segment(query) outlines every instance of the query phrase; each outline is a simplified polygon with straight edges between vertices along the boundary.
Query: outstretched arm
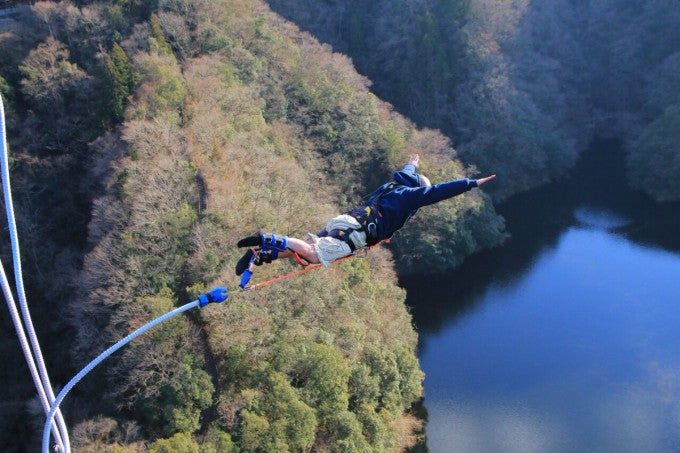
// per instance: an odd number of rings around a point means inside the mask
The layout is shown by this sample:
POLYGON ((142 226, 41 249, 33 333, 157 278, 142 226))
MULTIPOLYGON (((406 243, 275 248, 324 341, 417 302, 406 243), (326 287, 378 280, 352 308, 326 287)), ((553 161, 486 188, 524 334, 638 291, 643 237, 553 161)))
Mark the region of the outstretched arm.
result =
POLYGON ((418 187, 420 184, 420 178, 416 172, 417 168, 419 164, 419 154, 410 155, 410 159, 404 167, 399 170, 394 172, 393 177, 393 181, 408 187, 418 187))
MULTIPOLYGON (((403 192, 406 202, 414 209, 427 205, 433 204, 438 202, 455 196, 470 190, 475 187, 478 187, 494 179, 497 176, 495 174, 478 179, 469 179, 465 178, 441 183, 433 186, 419 187, 411 187, 403 192)), ((412 165, 415 170, 419 164, 419 155, 415 154, 411 156, 406 168, 412 165)))
POLYGON ((477 185, 478 187, 487 182, 495 178, 497 176, 495 174, 479 179, 477 179, 477 185))
POLYGON ((407 163, 412 165, 417 169, 419 165, 419 158, 420 160, 419 154, 414 154, 410 156, 410 161, 407 163))
MULTIPOLYGON (((408 164, 413 165, 417 171, 419 166, 419 162, 420 158, 419 154, 414 154, 410 156, 410 158, 408 164)), ((477 187, 478 187, 487 182, 495 178, 497 176, 495 174, 479 179, 475 180, 477 181, 477 187)))

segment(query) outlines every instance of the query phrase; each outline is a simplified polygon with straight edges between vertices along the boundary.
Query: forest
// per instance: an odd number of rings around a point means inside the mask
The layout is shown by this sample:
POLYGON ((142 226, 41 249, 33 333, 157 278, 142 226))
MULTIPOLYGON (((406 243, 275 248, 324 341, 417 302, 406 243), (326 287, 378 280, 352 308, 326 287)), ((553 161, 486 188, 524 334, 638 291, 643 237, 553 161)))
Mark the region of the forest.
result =
POLYGON ((371 78, 376 94, 421 126, 441 129, 452 141, 464 163, 501 176, 489 190, 497 200, 562 177, 595 137, 622 139, 626 150, 629 184, 660 201, 680 201, 680 149, 677 145, 680 128, 680 8, 675 0, 561 0, 545 2, 486 0, 397 0, 360 1, 269 0, 273 9, 337 50, 351 57, 359 72, 371 78))
MULTIPOLYGON (((447 138, 436 130, 419 128, 369 91, 370 81, 356 72, 347 56, 335 53, 257 1, 139 1, 39 3, 13 8, 0 18, 1 90, 6 107, 14 189, 29 297, 54 384, 57 389, 93 357, 129 332, 214 285, 235 286, 236 240, 259 227, 296 235, 317 230, 332 216, 349 208, 404 163, 415 149, 422 155, 424 169, 434 182, 477 174, 462 164, 447 138)), ((504 224, 485 194, 477 191, 423 211, 389 246, 322 271, 235 297, 225 305, 171 320, 120 352, 73 390, 63 407, 76 451, 399 451, 415 443, 421 422, 412 413, 412 404, 422 397, 422 374, 415 353, 417 339, 396 274, 454 267, 472 252, 498 244, 504 238, 504 224)), ((7 364, 1 373, 0 445, 4 451, 36 450, 43 418, 8 318, 2 317, 1 355, 7 364)), ((294 268, 290 264, 263 267, 257 278, 265 278, 294 268)))
MULTIPOLYGON (((2 2, 0 12, 0 89, 6 109, 14 191, 29 299, 55 388, 59 388, 93 357, 132 330, 215 285, 236 287, 233 267, 240 254, 235 241, 258 228, 299 236, 318 230, 331 216, 349 209, 418 151, 424 172, 435 182, 492 173, 500 175, 489 187, 421 210, 389 244, 370 251, 370 255, 230 299, 228 303, 172 320, 120 352, 79 384, 63 405, 76 451, 203 452, 261 451, 402 451, 417 442, 422 422, 414 415, 414 404, 422 398, 423 375, 416 356, 417 336, 397 277, 456 268, 469 254, 499 245, 508 234, 492 203, 564 176, 596 136, 623 140, 630 184, 661 201, 680 201, 680 10, 673 0, 561 0, 550 2, 475 0, 320 1, 316 0, 64 0, 60 2, 2 2)), ((0 317, 0 383, 0 448, 4 451, 36 450, 43 417, 9 319, 0 317)), ((293 269, 294 265, 279 262, 257 270, 261 280, 293 269)), ((3 263, 11 262, 8 241, 2 242, 3 263)))

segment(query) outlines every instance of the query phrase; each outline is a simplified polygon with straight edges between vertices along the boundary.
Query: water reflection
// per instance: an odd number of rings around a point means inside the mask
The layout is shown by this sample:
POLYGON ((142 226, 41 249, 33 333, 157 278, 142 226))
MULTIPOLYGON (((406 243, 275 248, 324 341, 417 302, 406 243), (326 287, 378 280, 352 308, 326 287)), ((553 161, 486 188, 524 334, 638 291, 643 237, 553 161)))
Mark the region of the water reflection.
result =
POLYGON ((574 216, 581 226, 597 229, 610 230, 615 230, 629 225, 632 223, 632 219, 621 216, 611 211, 594 208, 586 205, 578 207, 574 212, 574 216))
POLYGON ((421 339, 419 354, 425 377, 428 449, 436 451, 680 451, 680 336, 676 330, 680 320, 680 284, 680 205, 655 205, 647 197, 626 189, 621 172, 612 171, 612 154, 617 149, 610 143, 600 143, 568 180, 507 201, 500 207, 512 236, 503 247, 473 256, 462 268, 451 274, 403 279, 421 339), (599 171, 606 161, 606 180, 599 171))
POLYGON ((638 245, 605 230, 575 227, 566 230, 554 248, 538 255, 533 266, 511 285, 488 284, 471 305, 475 309, 434 331, 422 331, 421 365, 427 374, 425 406, 429 417, 427 432, 430 451, 671 451, 680 441, 679 413, 680 339, 676 328, 680 321, 679 255, 638 245))

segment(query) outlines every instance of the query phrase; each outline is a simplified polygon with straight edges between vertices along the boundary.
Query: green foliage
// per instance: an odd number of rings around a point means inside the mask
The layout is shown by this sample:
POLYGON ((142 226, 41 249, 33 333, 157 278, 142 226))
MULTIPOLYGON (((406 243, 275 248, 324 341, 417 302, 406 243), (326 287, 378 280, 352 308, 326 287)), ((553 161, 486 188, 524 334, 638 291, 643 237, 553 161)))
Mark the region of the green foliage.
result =
POLYGON ((238 453, 238 448, 234 443, 230 435, 222 430, 214 424, 208 428, 204 441, 201 445, 201 453, 238 453))
POLYGON ((14 124, 15 124, 17 119, 15 115, 13 107, 14 95, 14 91, 12 87, 6 80, 6 79, 0 76, 0 95, 2 96, 2 100, 5 113, 5 118, 7 133, 10 134, 12 133, 14 124))
POLYGON ((269 35, 267 25, 267 14, 262 13, 255 19, 254 24, 254 34, 255 38, 260 39, 265 39, 269 38, 269 35))
POLYGON ((167 287, 177 287, 181 276, 179 272, 194 247, 191 236, 194 224, 197 220, 197 212, 185 202, 177 208, 158 215, 158 217, 145 225, 143 229, 127 233, 122 236, 121 249, 120 253, 136 261, 140 280, 144 287, 152 288, 154 292, 167 287), (159 254, 142 254, 143 250, 157 250, 159 254))
MULTIPOLYGON (((175 300, 173 292, 167 287, 163 287, 156 295, 137 297, 136 303, 143 307, 148 313, 148 319, 154 319, 174 309, 175 307, 175 300)), ((173 343, 175 340, 183 335, 185 326, 184 321, 180 318, 176 317, 167 321, 150 332, 149 335, 156 344, 173 343)))
POLYGON ((346 410, 336 412, 328 417, 328 427, 331 432, 334 442, 332 446, 333 450, 344 453, 359 452, 367 452, 372 451, 362 432, 362 426, 356 416, 356 415, 346 410))
POLYGON ((3 98, 7 98, 11 97, 13 93, 13 89, 12 88, 2 76, 0 76, 0 94, 2 94, 3 98))
POLYGON ((230 37, 219 27, 213 24, 207 24, 201 31, 202 31, 200 39, 202 43, 202 52, 206 53, 222 51, 232 48, 234 44, 230 37))
POLYGON ((222 80, 227 87, 231 87, 237 84, 238 80, 235 74, 233 66, 228 63, 220 63, 217 67, 219 72, 223 76, 222 80))
POLYGON ((349 54, 362 74, 367 74, 375 84, 375 91, 417 122, 427 124, 431 127, 443 127, 448 132, 453 132, 454 125, 451 117, 456 114, 450 106, 456 101, 455 87, 465 78, 467 71, 464 61, 467 37, 462 31, 471 2, 464 0, 421 1, 415 3, 355 1, 350 9, 339 4, 326 5, 322 8, 323 14, 309 14, 303 2, 290 2, 274 0, 270 4, 282 14, 311 31, 324 42, 328 42, 340 51, 349 54), (399 40, 393 40, 393 36, 399 36, 399 40), (339 34, 333 30, 343 30, 339 34))
POLYGON ((272 427, 277 436, 283 436, 286 440, 287 445, 293 450, 306 450, 310 448, 314 441, 317 423, 314 409, 303 402, 297 392, 291 386, 285 376, 279 373, 272 373, 269 377, 268 388, 268 395, 263 404, 263 408, 273 422, 272 427))
POLYGON ((134 77, 136 84, 141 85, 143 96, 136 109, 136 116, 149 119, 161 115, 167 115, 172 118, 179 117, 184 105, 185 87, 176 60, 172 55, 159 54, 155 55, 141 55, 135 66, 134 77))
POLYGON ((350 370, 341 354, 334 348, 321 344, 314 344, 303 350, 296 372, 304 381, 301 390, 305 402, 311 406, 317 409, 320 418, 325 419, 338 411, 346 410, 348 406, 348 382, 350 370))
POLYGON ((200 453, 200 446, 191 438, 191 436, 185 433, 178 433, 167 439, 159 439, 153 442, 149 447, 149 453, 176 453, 180 452, 185 453, 200 453))
POLYGON ((381 391, 380 380, 378 376, 372 372, 370 367, 364 363, 360 363, 352 370, 349 382, 349 390, 352 395, 349 406, 355 410, 364 405, 375 407, 379 404, 379 399, 381 391))
POLYGON ((269 437, 270 425, 266 418, 258 415, 247 410, 243 410, 241 414, 242 420, 242 430, 241 445, 247 451, 258 451, 256 450, 273 451, 269 448, 281 448, 281 445, 273 445, 269 444, 269 437))
POLYGON ((190 433, 199 429, 201 412, 210 405, 214 388, 209 375, 201 368, 202 362, 185 355, 172 376, 160 385, 160 394, 156 397, 138 400, 138 405, 142 414, 155 425, 161 426, 165 434, 169 435, 178 432, 185 432, 190 433))
POLYGON ((373 448, 380 449, 394 444, 387 421, 400 416, 402 409, 411 405, 421 394, 422 374, 412 350, 404 347, 393 353, 383 351, 377 346, 350 371, 348 362, 332 345, 307 342, 289 346, 279 342, 272 365, 280 371, 271 370, 270 365, 262 364, 257 372, 235 374, 236 369, 246 370, 252 366, 244 358, 248 353, 243 348, 230 351, 227 377, 236 379, 231 385, 244 388, 239 399, 246 402, 241 415, 241 445, 245 450, 282 451, 305 450, 312 446, 319 433, 330 432, 333 440, 333 449, 341 451, 368 451, 373 448), (380 411, 391 411, 391 416, 381 415, 380 411), (257 386, 257 391, 248 388, 248 384, 257 386))
POLYGON ((402 396, 400 390, 401 378, 395 357, 393 353, 375 349, 369 352, 367 356, 367 363, 370 369, 372 375, 377 377, 380 383, 381 393, 378 406, 387 410, 393 413, 399 413, 402 401, 402 396))
POLYGON ((676 201, 680 200, 680 151, 680 104, 668 107, 663 114, 650 124, 643 132, 635 143, 627 161, 628 176, 633 186, 652 195, 660 201, 676 201))
POLYGON ((192 231, 194 225, 198 219, 196 210, 190 206, 185 202, 177 208, 167 213, 159 219, 160 228, 163 229, 165 235, 169 237, 177 239, 175 251, 181 254, 187 254, 191 252, 194 246, 189 237, 192 231))
POLYGON ((383 418, 375 411, 374 406, 367 404, 363 404, 356 409, 357 418, 362 426, 362 432, 368 443, 372 446, 377 447, 376 449, 383 449, 387 450, 389 446, 385 442, 389 443, 390 438, 388 429, 383 418))
POLYGON ((152 14, 150 18, 151 37, 153 38, 157 47, 159 53, 165 55, 172 55, 172 48, 166 39, 165 34, 159 22, 157 14, 152 14))
POLYGON ((235 69, 238 79, 244 83, 249 84, 257 80, 263 68, 263 63, 261 59, 243 47, 236 47, 231 50, 232 56, 230 59, 231 63, 235 69))
POLYGON ((400 379, 399 386, 399 390, 402 400, 401 405, 408 407, 421 397, 422 393, 422 383, 425 376, 419 366, 418 360, 413 351, 403 346, 402 346, 395 351, 395 357, 400 379))
POLYGON ((314 443, 317 426, 317 421, 314 410, 302 401, 300 395, 290 384, 283 373, 271 372, 263 377, 264 384, 263 389, 264 395, 263 399, 251 404, 251 409, 242 411, 242 446, 247 450, 261 449, 265 451, 307 451, 314 443))
POLYGON ((129 174, 128 170, 122 170, 118 175, 116 179, 115 187, 118 198, 124 202, 128 195, 125 191, 125 185, 128 178, 129 174))
POLYGON ((132 74, 129 60, 125 52, 118 43, 114 43, 112 50, 110 55, 104 55, 103 62, 105 85, 104 95, 108 102, 105 103, 109 113, 115 122, 121 121, 124 117, 125 108, 133 86, 132 74))

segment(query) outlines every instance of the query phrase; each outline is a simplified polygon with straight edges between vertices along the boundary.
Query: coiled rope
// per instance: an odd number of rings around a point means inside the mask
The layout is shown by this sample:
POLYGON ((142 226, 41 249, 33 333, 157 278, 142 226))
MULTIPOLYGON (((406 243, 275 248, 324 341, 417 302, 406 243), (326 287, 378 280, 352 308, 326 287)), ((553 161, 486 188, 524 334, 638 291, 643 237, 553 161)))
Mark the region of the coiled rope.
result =
MULTIPOLYGON (((23 282, 19 244, 11 194, 5 122, 4 104, 0 94, 0 129, 2 136, 2 149, 0 153, 0 161, 4 198, 8 220, 13 260, 15 280, 25 330, 18 315, 15 302, 3 268, 0 262, 1 277, 0 281, 12 318, 18 336, 44 411, 48 413, 51 405, 55 399, 28 307, 23 282), (28 333, 28 341, 25 334, 28 333)), ((56 436, 58 447, 61 452, 70 453, 68 431, 62 415, 58 411, 57 420, 59 429, 56 436)))

